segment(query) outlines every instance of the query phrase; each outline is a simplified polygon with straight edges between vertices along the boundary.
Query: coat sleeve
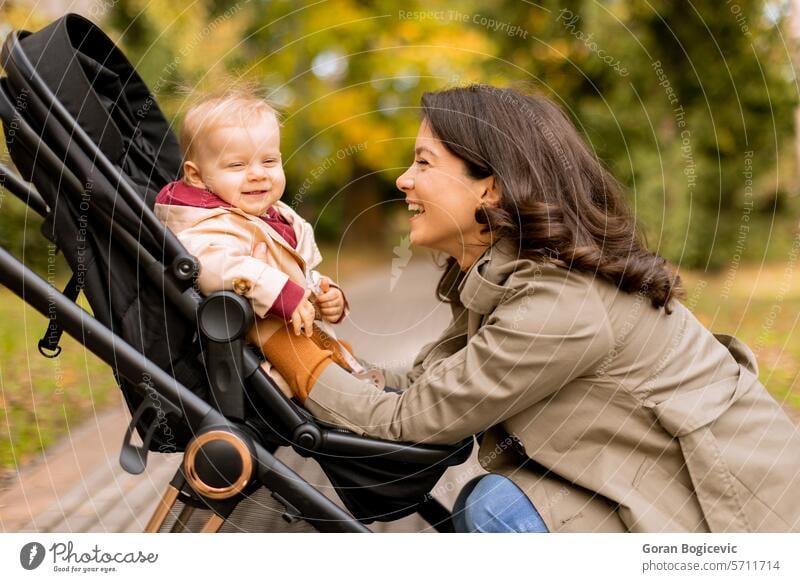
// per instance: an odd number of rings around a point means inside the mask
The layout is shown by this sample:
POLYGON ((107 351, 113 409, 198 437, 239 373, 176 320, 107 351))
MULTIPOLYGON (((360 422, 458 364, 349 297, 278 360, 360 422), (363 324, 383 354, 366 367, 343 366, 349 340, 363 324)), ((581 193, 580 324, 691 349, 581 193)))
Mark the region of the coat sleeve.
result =
POLYGON ((255 313, 260 317, 264 317, 275 302, 289 279, 287 274, 263 261, 252 257, 254 242, 253 238, 230 230, 212 220, 206 220, 193 227, 181 231, 178 236, 181 241, 200 263, 200 271, 198 277, 198 286, 204 294, 220 291, 233 291, 250 299, 255 313))
POLYGON ((416 368, 407 371, 389 370, 382 369, 381 372, 383 373, 385 381, 385 385, 390 388, 401 391, 407 390, 413 383, 416 376, 418 376, 421 371, 416 368))
POLYGON ((380 369, 384 376, 386 386, 397 390, 404 391, 408 389, 424 371, 422 364, 425 358, 439 341, 438 339, 423 346, 414 360, 410 369, 408 368, 404 369, 400 368, 396 369, 380 369))
POLYGON ((601 300, 588 284, 576 283, 573 276, 565 286, 565 279, 544 277, 523 291, 511 296, 486 317, 483 325, 459 351, 426 367, 402 393, 383 392, 353 378, 336 366, 328 366, 306 400, 306 407, 319 418, 348 428, 358 433, 386 439, 412 442, 451 443, 486 429, 552 395, 572 380, 592 370, 613 347, 613 335, 601 300))

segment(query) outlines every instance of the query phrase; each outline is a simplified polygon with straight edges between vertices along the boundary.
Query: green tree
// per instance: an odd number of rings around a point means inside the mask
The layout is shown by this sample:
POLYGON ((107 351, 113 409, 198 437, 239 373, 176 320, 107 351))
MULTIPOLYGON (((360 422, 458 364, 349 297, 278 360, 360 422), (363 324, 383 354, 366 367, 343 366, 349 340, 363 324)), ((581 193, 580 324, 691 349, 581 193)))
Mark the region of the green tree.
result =
POLYGON ((797 104, 797 92, 783 30, 786 17, 784 4, 754 0, 730 2, 683 2, 632 0, 603 3, 591 0, 547 1, 535 8, 513 1, 493 3, 493 17, 521 24, 531 34, 527 37, 503 36, 498 54, 525 70, 515 78, 533 77, 538 88, 548 92, 568 110, 589 139, 599 155, 629 187, 633 206, 652 246, 684 267, 720 267, 739 252, 759 260, 774 220, 797 211, 787 207, 787 194, 796 193, 793 168, 794 110, 797 104))

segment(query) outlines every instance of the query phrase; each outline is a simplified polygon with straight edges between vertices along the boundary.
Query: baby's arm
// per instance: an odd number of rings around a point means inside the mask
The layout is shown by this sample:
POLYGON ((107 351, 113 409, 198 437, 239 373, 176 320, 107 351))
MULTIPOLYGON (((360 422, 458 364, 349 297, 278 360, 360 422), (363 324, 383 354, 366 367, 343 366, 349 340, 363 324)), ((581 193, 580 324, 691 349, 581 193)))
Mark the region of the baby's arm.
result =
POLYGON ((314 268, 322 262, 322 257, 315 240, 313 228, 311 224, 286 206, 283 211, 290 215, 292 223, 299 235, 297 250, 303 257, 310 270, 306 272, 308 286, 314 294, 313 300, 318 308, 320 318, 330 323, 339 323, 344 320, 349 313, 349 304, 342 288, 329 278, 322 275, 314 268))
POLYGON ((315 295, 314 300, 319 309, 322 319, 330 323, 339 323, 344 320, 349 313, 349 304, 342 288, 328 277, 323 276, 314 270, 311 273, 312 289, 315 295))
POLYGON ((224 223, 217 224, 212 219, 181 231, 178 236, 182 243, 201 262, 197 281, 201 292, 206 294, 218 291, 232 291, 250 299, 256 316, 263 317, 273 315, 286 321, 292 321, 292 316, 307 297, 307 289, 290 280, 287 274, 263 261, 253 257, 252 243, 248 236, 243 236, 226 228, 224 223))

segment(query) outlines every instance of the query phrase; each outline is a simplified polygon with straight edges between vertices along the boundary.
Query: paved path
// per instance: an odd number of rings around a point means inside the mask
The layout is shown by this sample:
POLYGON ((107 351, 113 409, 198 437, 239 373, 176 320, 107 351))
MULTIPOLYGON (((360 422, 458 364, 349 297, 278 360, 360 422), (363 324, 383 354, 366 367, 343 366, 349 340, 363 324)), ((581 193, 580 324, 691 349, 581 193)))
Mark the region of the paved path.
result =
MULTIPOLYGON (((124 429, 131 418, 121 398, 115 406, 85 423, 52 448, 37 462, 24 468, 0 496, 0 532, 137 532, 143 530, 158 500, 180 461, 181 455, 150 455, 147 469, 143 475, 133 476, 122 471, 117 460, 124 429)), ((390 266, 372 271, 369 276, 350 283, 344 281, 353 310, 340 335, 352 343, 358 355, 385 367, 407 367, 420 346, 434 338, 449 320, 449 310, 435 300, 433 292, 438 271, 429 259, 411 262, 393 277, 390 266)), ((243 503, 222 531, 313 531, 306 523, 286 524, 282 519, 277 505, 263 488, 245 507, 243 503)), ((450 507, 457 491, 468 478, 481 472, 473 457, 470 462, 447 472, 435 489, 436 497, 450 507)), ((335 500, 331 486, 314 461, 301 458, 291 450, 281 449, 276 456, 335 500)), ((416 515, 388 524, 372 524, 373 531, 423 531, 430 528, 416 515)))

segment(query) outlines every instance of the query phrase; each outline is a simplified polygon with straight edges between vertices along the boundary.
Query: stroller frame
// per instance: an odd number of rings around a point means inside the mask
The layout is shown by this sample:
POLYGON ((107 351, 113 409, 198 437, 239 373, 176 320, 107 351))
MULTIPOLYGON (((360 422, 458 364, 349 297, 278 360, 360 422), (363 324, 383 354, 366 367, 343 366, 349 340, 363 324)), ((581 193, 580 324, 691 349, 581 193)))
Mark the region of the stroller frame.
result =
MULTIPOLYGON (((133 412, 120 453, 120 464, 133 475, 143 472, 158 423, 184 427, 193 435, 185 445, 184 459, 144 531, 160 531, 177 500, 186 504, 172 531, 180 531, 195 507, 207 508, 213 512, 201 531, 217 532, 236 506, 258 487, 265 486, 284 507, 287 521, 304 520, 321 532, 369 532, 364 524, 376 519, 390 521, 416 511, 438 531, 453 531, 450 513, 429 494, 402 512, 357 518, 333 502, 274 456, 277 447, 289 446, 302 456, 316 458, 321 464, 353 461, 369 464, 373 459, 412 467, 431 466, 446 467, 464 463, 472 450, 472 437, 453 446, 409 444, 362 437, 316 420, 293 400, 287 399, 260 367, 260 357, 246 345, 243 338, 254 314, 246 299, 226 291, 202 297, 193 286, 199 264, 158 220, 124 172, 109 159, 42 78, 19 42, 32 33, 12 32, 3 47, 3 64, 7 77, 0 80, 0 119, 16 140, 35 153, 33 168, 57 177, 61 196, 85 197, 90 176, 92 188, 113 188, 106 192, 128 206, 142 220, 135 237, 122 223, 98 209, 90 218, 113 233, 113 240, 135 259, 148 280, 142 283, 159 289, 168 308, 176 308, 188 322, 194 324, 206 347, 202 350, 209 388, 207 400, 200 397, 64 294, 60 292, 0 246, 0 282, 108 364, 122 386, 123 378, 143 400, 133 412), (41 131, 34 128, 31 116, 46 111, 41 131), (22 91, 28 102, 23 108, 13 97, 22 91), (148 424, 143 420, 157 408, 162 411, 148 424), (136 429, 144 444, 138 445, 131 440, 136 429), (160 261, 151 249, 159 249, 166 260, 160 261)), ((44 218, 54 212, 37 189, 0 163, 0 184, 44 218)), ((94 25, 77 15, 68 15, 56 22, 93 32, 94 25)))

